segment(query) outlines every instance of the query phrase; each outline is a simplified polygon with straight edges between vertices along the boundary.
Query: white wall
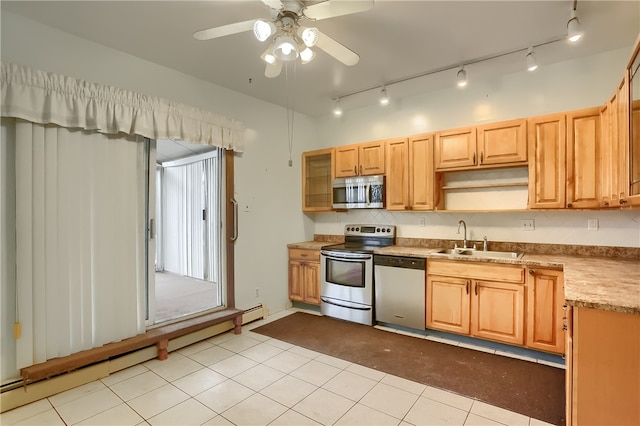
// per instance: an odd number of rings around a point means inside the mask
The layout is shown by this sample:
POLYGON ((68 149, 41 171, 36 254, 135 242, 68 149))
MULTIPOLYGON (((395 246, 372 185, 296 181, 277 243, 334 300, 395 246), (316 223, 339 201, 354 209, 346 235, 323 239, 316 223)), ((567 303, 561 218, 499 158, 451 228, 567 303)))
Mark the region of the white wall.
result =
POLYGON ((303 151, 314 149, 316 129, 314 121, 304 115, 296 115, 293 148, 294 167, 288 167, 288 153, 286 111, 282 108, 123 53, 88 41, 7 12, 3 12, 1 32, 1 61, 14 63, 177 101, 217 113, 243 122, 248 129, 245 152, 235 156, 235 178, 236 197, 241 206, 239 216, 239 238, 236 244, 236 307, 247 308, 262 302, 273 312, 284 309, 287 303, 287 242, 309 240, 313 234, 313 223, 301 213, 300 156, 303 151), (255 287, 260 288, 260 297, 255 296, 255 287))
MULTIPOLYGON (((393 99, 393 86, 388 87, 392 104, 381 108, 373 98, 371 106, 352 110, 346 109, 347 102, 340 101, 345 108, 344 115, 339 118, 328 115, 318 120, 320 146, 335 146, 434 131, 602 105, 614 92, 632 52, 630 46, 590 57, 540 67, 533 74, 526 71, 482 81, 474 80, 464 89, 458 89, 453 83, 451 88, 398 99, 393 99)), ((461 238, 455 233, 457 221, 464 218, 471 233, 470 239, 480 240, 485 235, 492 241, 513 241, 543 243, 640 247, 640 211, 564 211, 473 213, 392 213, 384 211, 354 211, 338 214, 315 214, 315 232, 321 234, 343 234, 345 223, 387 223, 397 225, 398 236, 405 237, 448 239, 461 238), (521 231, 520 219, 535 219, 535 231, 521 231), (596 218, 599 222, 599 231, 587 231, 588 218, 596 218), (420 228, 419 220, 423 216, 426 226, 420 228)))

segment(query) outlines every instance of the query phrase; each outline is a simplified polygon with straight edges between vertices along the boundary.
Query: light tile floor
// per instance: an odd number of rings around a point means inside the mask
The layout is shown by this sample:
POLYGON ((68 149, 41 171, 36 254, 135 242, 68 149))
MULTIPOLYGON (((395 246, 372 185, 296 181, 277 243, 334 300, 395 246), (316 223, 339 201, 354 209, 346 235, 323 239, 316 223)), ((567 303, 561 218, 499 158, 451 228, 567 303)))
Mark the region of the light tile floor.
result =
POLYGON ((456 394, 427 386, 299 347, 252 332, 254 328, 294 312, 290 310, 245 326, 241 335, 227 333, 173 352, 166 361, 153 360, 126 369, 99 380, 10 411, 0 415, 0 425, 35 425, 335 425, 546 425, 546 423, 456 394))

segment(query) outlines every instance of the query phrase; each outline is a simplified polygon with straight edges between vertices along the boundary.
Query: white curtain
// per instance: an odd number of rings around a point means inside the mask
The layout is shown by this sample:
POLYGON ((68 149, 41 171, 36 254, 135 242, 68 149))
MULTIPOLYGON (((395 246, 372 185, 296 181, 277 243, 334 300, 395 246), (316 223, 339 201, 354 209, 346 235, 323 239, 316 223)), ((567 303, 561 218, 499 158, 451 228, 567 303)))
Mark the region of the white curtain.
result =
POLYGON ((171 139, 215 146, 241 152, 244 144, 244 127, 240 122, 203 110, 168 100, 152 97, 113 87, 89 82, 13 64, 2 63, 0 77, 0 109, 4 117, 20 118, 36 123, 46 124, 51 123, 68 128, 77 128, 111 134, 136 134, 152 139, 171 139))
POLYGON ((16 273, 18 318, 22 326, 22 337, 16 341, 18 369, 23 367, 130 337, 145 331, 145 188, 144 145, 134 137, 125 138, 16 120, 16 250, 17 268, 16 273))

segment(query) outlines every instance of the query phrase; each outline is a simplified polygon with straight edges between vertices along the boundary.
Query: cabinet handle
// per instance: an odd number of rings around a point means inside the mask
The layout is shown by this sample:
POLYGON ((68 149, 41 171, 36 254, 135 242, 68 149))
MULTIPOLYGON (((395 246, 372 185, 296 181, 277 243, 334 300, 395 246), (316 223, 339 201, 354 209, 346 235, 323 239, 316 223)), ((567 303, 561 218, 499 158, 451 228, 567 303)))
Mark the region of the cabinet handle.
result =
POLYGON ((480 155, 480 164, 483 164, 483 152, 481 152, 480 155))
POLYGON ((604 206, 607 207, 609 206, 609 202, 604 202, 604 206))
POLYGON ((360 166, 360 174, 361 176, 363 172, 363 168, 361 164, 360 166))
POLYGON ((470 282, 468 281, 466 281, 466 294, 469 294, 469 290, 470 282))
POLYGON ((358 175, 358 171, 357 166, 358 165, 354 166, 354 174, 357 175, 358 175))
POLYGON ((475 282, 474 285, 474 292, 476 296, 478 295, 477 284, 477 282, 475 282))
POLYGON ((572 203, 568 203, 567 206, 568 208, 572 208, 573 207, 572 203))
POLYGON ((474 152, 473 157, 473 164, 476 165, 476 155, 474 152))
POLYGON ((562 329, 563 331, 567 331, 568 329, 569 328, 565 325, 563 325, 562 329))
POLYGON ((620 200, 620 204, 622 205, 627 203, 627 200, 622 198, 620 200))
POLYGON ((530 268, 528 273, 533 276, 535 274, 535 270, 531 269, 530 268))

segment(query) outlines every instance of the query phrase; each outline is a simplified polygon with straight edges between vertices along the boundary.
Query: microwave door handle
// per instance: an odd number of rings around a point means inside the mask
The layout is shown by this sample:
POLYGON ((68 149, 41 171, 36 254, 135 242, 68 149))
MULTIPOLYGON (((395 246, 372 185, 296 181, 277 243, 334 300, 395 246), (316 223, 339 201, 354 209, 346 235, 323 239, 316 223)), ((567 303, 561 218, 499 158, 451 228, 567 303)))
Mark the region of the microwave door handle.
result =
POLYGON ((366 203, 369 204, 371 203, 370 194, 371 188, 371 184, 369 183, 367 183, 366 190, 366 203))

